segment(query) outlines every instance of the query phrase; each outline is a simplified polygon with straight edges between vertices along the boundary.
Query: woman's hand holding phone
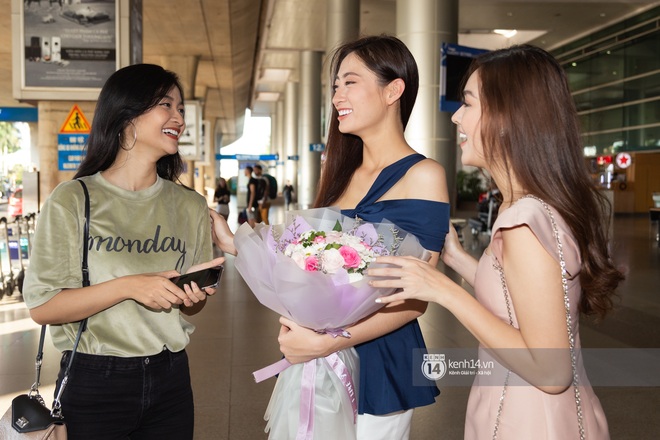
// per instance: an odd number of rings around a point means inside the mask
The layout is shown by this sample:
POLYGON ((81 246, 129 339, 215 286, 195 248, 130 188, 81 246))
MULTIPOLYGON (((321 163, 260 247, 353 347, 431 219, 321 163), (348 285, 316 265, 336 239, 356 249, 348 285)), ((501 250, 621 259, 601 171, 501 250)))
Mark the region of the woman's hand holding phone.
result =
POLYGON ((188 298, 183 301, 184 306, 189 307, 198 302, 205 300, 207 296, 215 294, 223 269, 224 258, 220 257, 205 263, 192 266, 186 274, 180 275, 170 278, 172 282, 185 292, 188 298))

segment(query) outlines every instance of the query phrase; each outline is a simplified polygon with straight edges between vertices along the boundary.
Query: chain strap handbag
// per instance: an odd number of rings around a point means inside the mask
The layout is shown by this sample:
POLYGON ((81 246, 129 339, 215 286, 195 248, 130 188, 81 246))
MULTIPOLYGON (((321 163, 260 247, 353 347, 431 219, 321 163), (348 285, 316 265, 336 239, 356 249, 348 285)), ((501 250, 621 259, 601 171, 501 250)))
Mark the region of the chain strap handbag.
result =
MULTIPOLYGON (((69 378, 69 373, 82 333, 86 329, 87 318, 81 321, 70 357, 61 383, 52 408, 48 409, 39 391, 41 366, 43 357, 43 348, 47 325, 42 325, 36 363, 36 379, 28 394, 23 394, 13 398, 11 406, 0 420, 0 439, 5 440, 67 440, 67 434, 66 427, 60 400, 69 378)), ((88 247, 90 212, 88 191, 85 184, 80 180, 85 196, 85 217, 82 268, 83 280, 82 284, 85 288, 90 285, 87 259, 88 247)))
MULTIPOLYGON (((568 335, 570 355, 572 371, 572 386, 574 390, 578 428, 578 432, 580 440, 586 439, 583 423, 583 417, 577 370, 577 366, 575 348, 575 338, 571 331, 572 323, 568 290, 568 279, 562 244, 559 234, 559 230, 553 214, 548 204, 541 199, 533 195, 527 195, 522 198, 531 198, 537 200, 545 209, 550 219, 553 230, 553 234, 556 240, 561 270, 562 284, 564 298, 565 314, 568 335)), ((498 406, 492 439, 497 440, 499 427, 508 384, 511 372, 511 370, 507 370, 503 387, 498 406)), ((508 314, 509 324, 513 326, 512 314, 508 291, 504 273, 501 265, 498 263, 493 265, 499 272, 502 287, 508 314)))

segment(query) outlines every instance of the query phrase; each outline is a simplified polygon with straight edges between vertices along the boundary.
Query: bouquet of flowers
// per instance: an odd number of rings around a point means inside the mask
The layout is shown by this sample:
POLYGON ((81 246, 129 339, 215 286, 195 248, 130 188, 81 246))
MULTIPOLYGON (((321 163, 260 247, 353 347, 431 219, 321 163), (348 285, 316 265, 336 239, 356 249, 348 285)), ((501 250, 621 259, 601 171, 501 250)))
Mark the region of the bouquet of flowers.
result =
MULTIPOLYGON (((380 237, 369 236, 374 234, 375 230, 372 225, 364 226, 357 226, 347 233, 343 232, 338 220, 331 232, 319 231, 311 229, 301 234, 290 241, 284 241, 285 247, 282 253, 293 260, 303 270, 313 272, 317 271, 333 275, 344 270, 348 276, 349 283, 358 281, 363 278, 363 271, 380 255, 389 255, 388 251, 380 245, 380 237), (364 235, 357 233, 361 230, 364 235)), ((296 234, 294 226, 293 230, 287 229, 289 233, 296 234)))
MULTIPOLYGON (((234 241, 238 252, 235 262, 235 266, 257 298, 263 305, 305 327, 335 336, 351 337, 345 328, 378 310, 382 305, 375 302, 377 297, 393 293, 394 289, 375 289, 368 284, 367 267, 376 267, 375 259, 382 255, 408 255, 424 258, 426 252, 412 234, 408 234, 386 221, 377 224, 364 222, 344 216, 336 208, 322 208, 289 213, 286 223, 281 225, 258 225, 253 229, 243 224, 236 232, 234 241)), ((266 413, 271 438, 320 439, 325 432, 333 438, 354 438, 357 409, 357 380, 359 376, 357 352, 353 349, 339 351, 327 357, 292 366, 284 359, 253 374, 258 382, 280 373, 266 413)))

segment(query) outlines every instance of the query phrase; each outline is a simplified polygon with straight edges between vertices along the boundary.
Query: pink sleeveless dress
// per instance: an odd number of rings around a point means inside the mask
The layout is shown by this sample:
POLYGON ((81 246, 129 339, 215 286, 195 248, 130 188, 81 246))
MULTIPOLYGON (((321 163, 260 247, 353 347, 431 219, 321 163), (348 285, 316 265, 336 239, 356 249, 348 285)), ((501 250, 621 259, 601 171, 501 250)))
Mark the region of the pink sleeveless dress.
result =
MULTIPOLYGON (((496 420, 503 388, 506 370, 480 346, 479 356, 482 363, 494 361, 496 373, 492 377, 476 376, 469 396, 465 427, 465 439, 472 440, 492 439, 497 423, 497 439, 508 440, 559 440, 580 439, 579 434, 576 401, 572 385, 562 394, 548 394, 526 383, 522 378, 511 372, 507 389, 498 424, 496 420)), ((526 224, 533 232, 548 252, 559 262, 557 243, 549 215, 541 202, 531 198, 523 198, 499 215, 493 227, 490 245, 479 261, 474 289, 476 297, 485 307, 505 322, 510 322, 499 272, 494 264, 501 260, 502 246, 500 230, 526 224)), ((604 411, 587 378, 579 352, 580 347, 578 306, 580 295, 579 277, 575 276, 580 271, 580 259, 578 247, 563 219, 551 208, 558 227, 567 269, 570 277, 568 281, 572 332, 575 336, 575 344, 583 420, 586 439, 594 440, 609 439, 608 427, 604 411)), ((512 302, 510 308, 514 327, 519 327, 512 302)))

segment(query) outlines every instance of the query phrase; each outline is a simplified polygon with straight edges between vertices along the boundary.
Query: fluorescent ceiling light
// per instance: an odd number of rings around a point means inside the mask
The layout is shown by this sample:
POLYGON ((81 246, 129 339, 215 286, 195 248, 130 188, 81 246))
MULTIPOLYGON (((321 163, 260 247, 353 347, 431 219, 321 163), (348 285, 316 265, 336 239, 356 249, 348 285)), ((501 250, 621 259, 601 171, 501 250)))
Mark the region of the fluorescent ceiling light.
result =
POLYGON ((262 73, 260 81, 269 82, 287 82, 291 71, 290 69, 265 68, 262 73))
POLYGON ((503 36, 506 38, 510 38, 516 35, 517 34, 517 30, 513 29, 514 30, 500 29, 496 29, 492 31, 495 33, 503 36))
POLYGON ((280 93, 276 92, 259 92, 257 96, 257 101, 271 102, 275 102, 279 100, 280 93))

